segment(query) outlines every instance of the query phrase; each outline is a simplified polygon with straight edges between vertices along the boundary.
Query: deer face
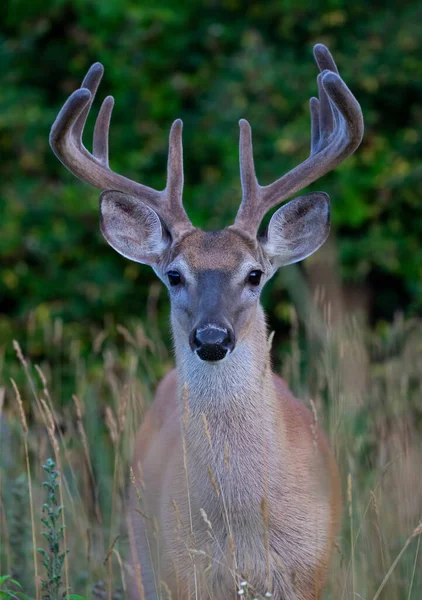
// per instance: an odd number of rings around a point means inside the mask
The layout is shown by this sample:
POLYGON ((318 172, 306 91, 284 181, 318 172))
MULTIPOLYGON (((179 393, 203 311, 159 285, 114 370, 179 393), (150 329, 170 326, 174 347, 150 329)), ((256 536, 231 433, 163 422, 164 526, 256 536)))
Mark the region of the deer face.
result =
POLYGON ((200 360, 214 362, 228 357, 247 334, 254 317, 262 288, 272 273, 271 264, 259 244, 253 243, 237 232, 226 229, 218 232, 205 232, 197 230, 185 237, 172 251, 160 270, 160 276, 168 288, 170 295, 173 327, 200 360))
POLYGON ((112 171, 108 164, 108 132, 114 99, 107 97, 102 104, 94 130, 93 153, 89 153, 81 140, 86 119, 103 73, 103 67, 97 63, 89 70, 80 88, 70 96, 60 112, 51 130, 50 143, 58 158, 78 177, 105 191, 101 195, 101 231, 111 246, 129 259, 151 265, 170 291, 173 326, 175 331, 201 360, 216 362, 230 355, 247 334, 258 304, 262 287, 279 266, 296 262, 310 255, 323 243, 329 233, 329 200, 327 195, 320 192, 298 197, 275 212, 264 235, 257 235, 260 223, 267 212, 335 167, 357 148, 363 136, 363 119, 359 104, 339 75, 333 59, 327 48, 318 43, 313 50, 320 70, 317 80, 319 98, 311 98, 311 155, 295 168, 268 186, 260 186, 255 176, 250 125, 244 120, 240 120, 240 166, 242 190, 242 201, 233 226, 219 232, 203 232, 193 227, 182 205, 183 180, 182 123, 179 119, 171 126, 166 189, 159 191, 128 179, 112 171))
POLYGON ((150 264, 167 287, 170 295, 173 328, 179 341, 185 343, 203 361, 215 362, 228 357, 249 333, 263 287, 279 266, 298 261, 315 251, 327 237, 329 229, 329 200, 324 193, 315 193, 300 197, 280 208, 273 216, 265 233, 259 237, 247 235, 233 226, 217 232, 206 232, 193 228, 173 243, 156 212, 137 200, 119 192, 103 192, 101 200, 101 229, 108 242, 119 252, 132 260, 150 264))

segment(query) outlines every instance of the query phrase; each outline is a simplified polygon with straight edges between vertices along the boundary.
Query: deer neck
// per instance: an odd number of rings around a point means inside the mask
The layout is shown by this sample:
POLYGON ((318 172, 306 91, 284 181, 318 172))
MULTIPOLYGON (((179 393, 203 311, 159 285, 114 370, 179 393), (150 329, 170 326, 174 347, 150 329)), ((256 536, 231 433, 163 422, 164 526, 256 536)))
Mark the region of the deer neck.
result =
POLYGON ((246 333, 238 343, 234 351, 223 360, 212 363, 200 360, 192 351, 187 343, 179 342, 181 338, 175 330, 176 359, 179 387, 179 393, 188 394, 190 411, 203 413, 210 416, 214 413, 221 414, 235 414, 240 419, 242 413, 251 410, 253 418, 257 409, 262 415, 263 403, 263 391, 271 391, 267 388, 272 388, 272 380, 266 332, 265 318, 262 308, 258 307, 257 312, 246 333))
MULTIPOLYGON (((208 483, 203 480, 204 474, 208 478, 209 468, 213 469, 219 485, 226 486, 233 490, 246 489, 248 498, 258 504, 262 499, 264 481, 258 481, 274 468, 268 462, 274 454, 272 447, 280 442, 274 407, 275 392, 270 363, 265 318, 260 306, 247 334, 237 345, 233 353, 222 361, 215 363, 200 361, 189 348, 177 343, 177 335, 175 335, 177 364, 183 434, 187 443, 188 459, 197 482, 206 489, 208 483)), ((224 493, 230 496, 230 490, 226 489, 224 493)), ((201 499, 203 505, 207 499, 201 499)))

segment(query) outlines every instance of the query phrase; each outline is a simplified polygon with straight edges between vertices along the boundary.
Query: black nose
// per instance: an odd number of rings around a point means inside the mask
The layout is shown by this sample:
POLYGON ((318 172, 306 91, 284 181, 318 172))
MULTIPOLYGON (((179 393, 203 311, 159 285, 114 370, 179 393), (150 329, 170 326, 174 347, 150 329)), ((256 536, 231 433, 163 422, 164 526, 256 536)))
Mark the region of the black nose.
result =
POLYGON ((203 327, 199 327, 193 331, 190 344, 193 351, 195 351, 200 359, 206 361, 218 361, 223 359, 229 351, 233 350, 234 346, 234 336, 232 332, 226 328, 213 325, 208 325, 203 327))

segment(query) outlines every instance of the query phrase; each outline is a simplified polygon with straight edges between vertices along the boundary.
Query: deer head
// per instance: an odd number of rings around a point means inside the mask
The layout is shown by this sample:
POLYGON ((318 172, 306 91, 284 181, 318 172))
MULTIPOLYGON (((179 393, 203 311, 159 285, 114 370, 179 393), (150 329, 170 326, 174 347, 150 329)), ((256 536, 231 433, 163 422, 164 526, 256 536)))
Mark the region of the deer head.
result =
POLYGON ((317 79, 319 98, 310 99, 311 129, 311 155, 290 172, 268 186, 260 186, 255 175, 250 125, 244 120, 240 120, 240 163, 242 199, 234 224, 219 232, 206 232, 193 227, 182 205, 183 179, 182 122, 176 119, 170 131, 167 184, 163 191, 158 191, 114 173, 108 166, 108 134, 113 102, 113 97, 107 97, 101 106, 95 126, 92 155, 83 145, 82 136, 85 123, 103 73, 103 67, 97 62, 89 70, 80 88, 70 96, 60 112, 51 130, 50 143, 55 154, 67 168, 79 178, 102 190, 100 198, 100 227, 105 238, 112 247, 126 258, 152 266, 169 290, 172 310, 172 321, 175 337, 200 359, 214 364, 226 357, 247 337, 258 309, 261 290, 279 267, 302 260, 317 250, 327 238, 330 226, 329 196, 321 191, 305 194, 284 205, 274 213, 264 233, 258 234, 260 223, 268 211, 330 171, 356 150, 363 136, 363 118, 359 104, 340 76, 331 54, 325 46, 318 44, 313 50, 320 72, 317 79))

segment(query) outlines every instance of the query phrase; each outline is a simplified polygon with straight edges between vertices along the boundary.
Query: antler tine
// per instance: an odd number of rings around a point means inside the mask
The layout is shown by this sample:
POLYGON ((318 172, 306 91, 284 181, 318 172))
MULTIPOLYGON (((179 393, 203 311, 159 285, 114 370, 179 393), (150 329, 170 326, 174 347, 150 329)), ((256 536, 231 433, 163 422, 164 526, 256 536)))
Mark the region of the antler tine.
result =
POLYGON ((99 111, 94 130, 93 139, 93 154, 95 158, 104 164, 108 169, 109 161, 108 155, 109 137, 109 130, 112 112, 114 105, 114 98, 111 96, 107 96, 103 102, 99 111))
POLYGON ((314 47, 315 58, 321 72, 318 76, 319 99, 311 98, 310 102, 311 124, 311 151, 308 159, 273 183, 267 186, 260 186, 256 182, 256 191, 253 197, 245 192, 244 180, 256 180, 253 169, 252 146, 251 140, 247 146, 250 156, 247 163, 243 161, 244 145, 242 131, 240 145, 242 187, 243 191, 242 201, 235 222, 235 226, 253 235, 257 233, 261 220, 270 209, 318 179, 336 166, 356 150, 362 140, 363 132, 363 118, 360 105, 341 78, 331 54, 325 46, 319 44, 314 47), (244 174, 243 170, 251 170, 244 174))
POLYGON ((171 216, 171 218, 177 221, 181 233, 192 228, 192 225, 187 216, 182 203, 182 197, 184 180, 183 165, 183 153, 182 136, 183 124, 181 119, 176 119, 172 125, 169 137, 169 147, 167 171, 167 183, 164 191, 166 198, 166 205, 171 216))
POLYGON ((98 62, 92 65, 85 76, 81 85, 81 89, 87 89, 91 94, 90 100, 79 116, 76 120, 73 127, 73 133, 76 138, 82 138, 84 127, 90 110, 95 98, 96 93, 101 82, 104 72, 104 68, 102 64, 98 62))
POLYGON ((257 200, 258 184, 255 173, 253 153, 252 134, 250 124, 244 119, 239 120, 240 132, 239 153, 240 157, 240 168, 242 191, 243 198, 248 202, 253 202, 257 200))
POLYGON ((183 157, 182 136, 183 124, 181 119, 176 119, 172 125, 169 137, 169 147, 167 171, 167 180, 166 189, 169 199, 177 201, 181 200, 183 189, 184 176, 183 171, 183 157))
POLYGON ((183 178, 183 166, 181 133, 182 129, 180 120, 174 124, 171 130, 168 169, 168 184, 164 191, 159 191, 131 180, 112 171, 108 165, 108 135, 114 100, 110 95, 103 101, 95 124, 93 140, 93 151, 92 155, 85 147, 82 140, 84 127, 104 70, 100 63, 95 63, 89 70, 82 83, 82 87, 74 92, 65 103, 52 126, 50 134, 50 144, 54 153, 64 165, 77 177, 101 190, 114 189, 134 196, 153 208, 158 213, 174 237, 192 227, 182 204, 183 178))
POLYGON ((319 43, 314 46, 313 51, 314 57, 317 64, 321 72, 328 70, 333 72, 339 74, 338 69, 332 55, 326 46, 319 43))
POLYGON ((309 102, 311 121, 311 155, 317 151, 319 145, 321 132, 320 134, 320 103, 317 97, 312 97, 309 102))

